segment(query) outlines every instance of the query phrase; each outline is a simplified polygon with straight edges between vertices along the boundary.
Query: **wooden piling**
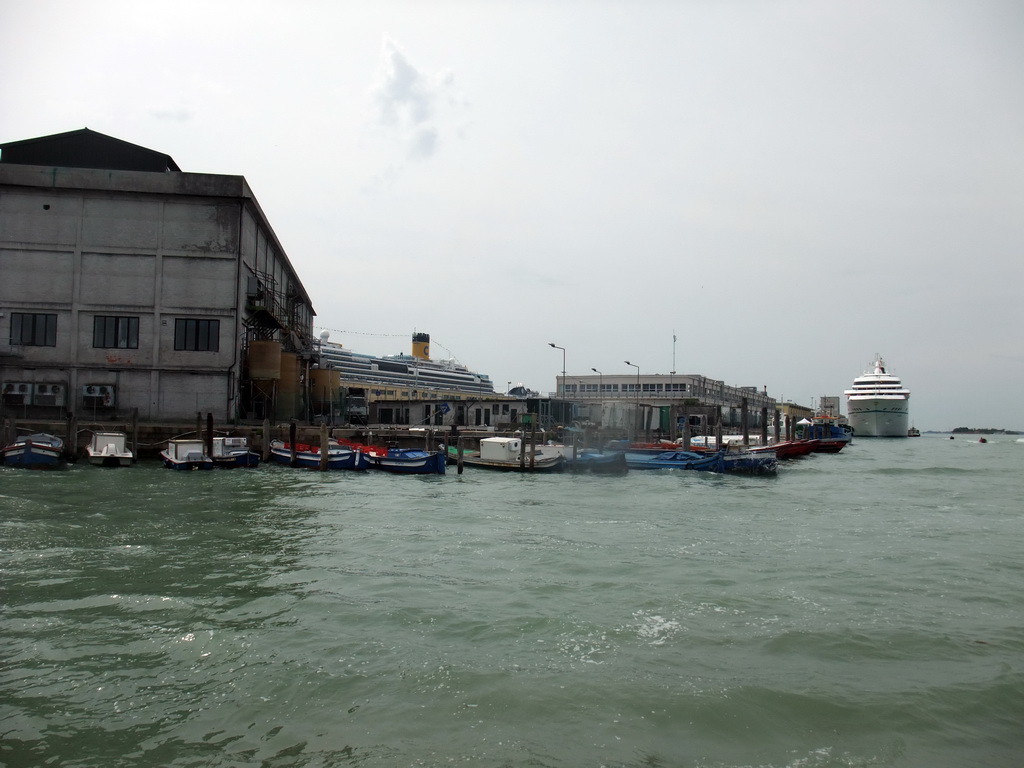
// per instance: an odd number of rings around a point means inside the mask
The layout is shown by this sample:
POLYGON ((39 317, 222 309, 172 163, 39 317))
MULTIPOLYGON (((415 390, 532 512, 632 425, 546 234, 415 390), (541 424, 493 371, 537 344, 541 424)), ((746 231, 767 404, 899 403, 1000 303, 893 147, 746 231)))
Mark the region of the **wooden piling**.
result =
POLYGON ((761 408, 761 423, 762 427, 761 432, 761 445, 768 445, 768 409, 766 406, 761 408))
POLYGON ((208 412, 206 422, 206 452, 208 456, 211 456, 213 452, 213 438, 214 434, 213 421, 213 416, 212 412, 208 412))
POLYGON ((295 420, 291 420, 289 427, 290 461, 290 467, 297 467, 297 447, 296 443, 297 435, 297 424, 295 420))
POLYGON ((779 410, 775 408, 774 415, 774 435, 776 443, 780 442, 780 434, 781 426, 780 421, 781 415, 779 410))
POLYGON ((322 472, 328 469, 329 443, 328 428, 326 422, 322 422, 320 428, 320 447, 319 468, 322 472))
POLYGON ((66 456, 72 459, 77 459, 78 454, 77 435, 77 419, 74 413, 70 411, 67 414, 66 434, 64 452, 66 456))
POLYGON ((531 472, 535 468, 536 450, 536 428, 537 418, 534 414, 531 419, 531 442, 530 465, 531 472))
POLYGON ((464 451, 463 442, 463 438, 460 434, 457 439, 457 474, 462 474, 464 466, 463 457, 464 451))
POLYGON ((750 446, 749 416, 749 403, 748 398, 744 396, 741 399, 741 417, 742 439, 744 446, 750 446))
POLYGON ((264 463, 270 462, 271 456, 271 445, 270 422, 269 416, 263 420, 262 441, 261 447, 262 455, 262 459, 264 463))
POLYGON ((691 434, 689 414, 685 413, 683 421, 682 434, 682 446, 684 451, 689 451, 691 448, 691 434))
POLYGON ((134 407, 132 410, 131 423, 131 436, 133 457, 132 461, 136 462, 139 457, 138 428, 138 408, 134 407))

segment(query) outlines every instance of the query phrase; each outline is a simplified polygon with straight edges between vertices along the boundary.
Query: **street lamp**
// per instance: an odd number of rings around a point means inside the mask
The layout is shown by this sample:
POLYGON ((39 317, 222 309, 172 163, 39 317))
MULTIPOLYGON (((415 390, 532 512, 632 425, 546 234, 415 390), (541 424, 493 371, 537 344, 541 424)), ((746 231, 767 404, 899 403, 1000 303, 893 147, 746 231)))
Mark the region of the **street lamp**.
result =
POLYGON ((597 369, 592 367, 591 370, 599 374, 599 398, 603 398, 603 373, 597 369))
POLYGON ((640 418, 640 366, 632 363, 629 361, 624 361, 627 366, 636 368, 637 372, 636 395, 636 425, 639 426, 640 418))
POLYGON ((566 363, 566 351, 564 347, 559 346, 554 343, 549 343, 550 347, 558 349, 562 351, 563 362, 561 380, 561 393, 564 397, 565 391, 566 363))

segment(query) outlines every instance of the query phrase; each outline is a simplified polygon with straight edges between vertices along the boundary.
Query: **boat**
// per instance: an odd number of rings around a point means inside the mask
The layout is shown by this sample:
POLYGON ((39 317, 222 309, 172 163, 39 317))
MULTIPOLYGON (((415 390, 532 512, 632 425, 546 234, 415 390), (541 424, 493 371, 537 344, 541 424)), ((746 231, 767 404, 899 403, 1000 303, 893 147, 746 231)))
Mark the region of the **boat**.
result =
POLYGON ((908 437, 908 428, 910 391, 902 385, 900 378, 887 371, 885 361, 877 354, 871 370, 855 378, 852 387, 843 393, 847 398, 847 412, 850 425, 857 437, 908 437))
POLYGON ((802 419, 797 423, 800 440, 814 441, 813 452, 826 453, 838 453, 852 441, 854 433, 850 426, 842 423, 840 418, 829 413, 817 413, 810 420, 802 419))
POLYGON ((53 469, 65 466, 66 460, 63 452, 64 442, 62 438, 46 433, 36 433, 16 438, 13 442, 3 448, 3 462, 11 466, 33 469, 53 469))
POLYGON ((715 472, 719 473, 724 472, 724 450, 720 450, 713 453, 675 450, 660 451, 652 450, 631 450, 624 451, 627 467, 632 470, 680 469, 715 472))
POLYGON ((210 456, 216 467, 225 468, 254 467, 258 466, 261 458, 257 452, 250 450, 248 438, 243 436, 218 436, 213 438, 210 456))
POLYGON ((367 460, 369 468, 389 472, 401 474, 445 474, 446 462, 446 454, 438 451, 430 451, 408 448, 388 448, 383 454, 378 451, 370 452, 363 454, 367 460))
MULTIPOLYGON (((361 450, 341 445, 333 439, 328 444, 327 468, 333 470, 364 470, 368 468, 368 457, 361 450)), ((321 465, 321 454, 320 447, 315 445, 295 443, 295 466, 313 469, 319 469, 321 465)), ((292 465, 292 447, 290 443, 280 440, 272 440, 271 445, 271 459, 276 463, 288 466, 292 465)))
POLYGON ((907 434, 908 437, 918 437, 922 435, 919 429, 913 426, 911 426, 907 434))
POLYGON ((751 474, 774 474, 777 470, 777 452, 769 446, 765 450, 755 451, 743 446, 727 446, 722 457, 724 472, 751 474))
POLYGON ((106 431, 94 432, 85 450, 89 463, 96 466, 109 467, 115 467, 130 466, 135 460, 134 452, 127 448, 127 436, 125 432, 106 431))
POLYGON ((166 468, 177 470, 206 470, 213 469, 214 463, 207 453, 205 444, 203 440, 194 438, 180 438, 170 440, 160 454, 166 468))
POLYGON ((509 471, 538 472, 561 471, 565 459, 560 452, 552 450, 544 452, 544 446, 538 446, 536 451, 528 451, 519 437, 496 437, 480 439, 480 450, 463 454, 463 465, 481 468, 509 471))
POLYGON ((785 460, 807 455, 816 451, 819 441, 814 439, 807 440, 798 440, 782 441, 764 446, 753 446, 748 449, 752 452, 756 453, 775 452, 777 460, 785 460))
POLYGON ((604 474, 624 474, 628 472, 628 466, 624 451, 611 451, 592 449, 580 449, 574 457, 564 461, 565 470, 577 473, 604 474))

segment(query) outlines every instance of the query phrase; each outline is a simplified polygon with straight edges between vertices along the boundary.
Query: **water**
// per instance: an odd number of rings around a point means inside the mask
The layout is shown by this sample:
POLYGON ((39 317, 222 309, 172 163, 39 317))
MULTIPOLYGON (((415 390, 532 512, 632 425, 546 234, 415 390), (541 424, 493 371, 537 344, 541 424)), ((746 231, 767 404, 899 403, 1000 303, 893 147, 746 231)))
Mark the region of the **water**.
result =
POLYGON ((1018 766, 1024 751, 1024 566, 1021 531, 1024 443, 996 436, 985 446, 965 437, 929 436, 905 440, 860 440, 840 454, 786 462, 776 478, 727 477, 683 472, 635 472, 623 478, 509 475, 478 470, 430 478, 302 471, 273 466, 250 470, 179 473, 152 464, 111 471, 80 465, 59 474, 0 468, 0 734, 0 761, 6 766, 436 766, 781 766, 1018 766))

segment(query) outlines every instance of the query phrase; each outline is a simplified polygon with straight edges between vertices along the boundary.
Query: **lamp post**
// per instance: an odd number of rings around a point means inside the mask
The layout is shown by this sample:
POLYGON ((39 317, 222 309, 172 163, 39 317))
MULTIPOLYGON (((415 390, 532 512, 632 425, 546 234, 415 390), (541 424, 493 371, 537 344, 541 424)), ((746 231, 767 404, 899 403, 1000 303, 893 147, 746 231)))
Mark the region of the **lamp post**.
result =
POLYGON ((629 361, 624 361, 627 366, 636 368, 637 372, 636 395, 636 417, 635 422, 636 426, 639 426, 640 420, 640 369, 639 365, 633 364, 629 361))
POLYGON ((562 352, 563 361, 561 379, 561 391, 559 392, 564 398, 565 392, 566 361, 566 351, 564 347, 559 346, 554 343, 549 343, 550 347, 561 350, 562 352))
POLYGON ((591 370, 599 374, 599 398, 603 398, 603 373, 597 369, 592 367, 591 370))

